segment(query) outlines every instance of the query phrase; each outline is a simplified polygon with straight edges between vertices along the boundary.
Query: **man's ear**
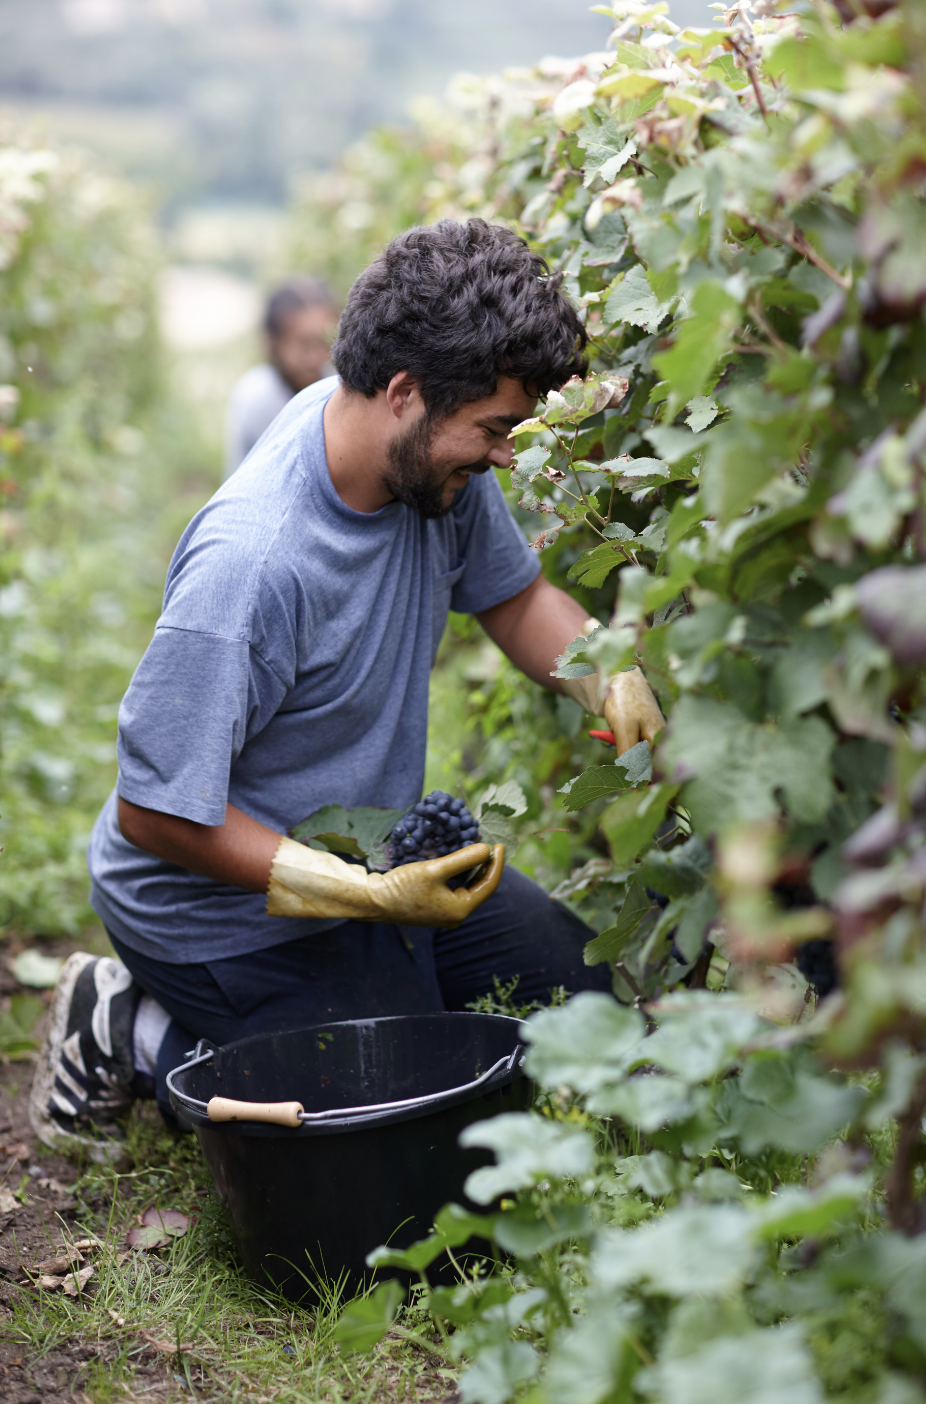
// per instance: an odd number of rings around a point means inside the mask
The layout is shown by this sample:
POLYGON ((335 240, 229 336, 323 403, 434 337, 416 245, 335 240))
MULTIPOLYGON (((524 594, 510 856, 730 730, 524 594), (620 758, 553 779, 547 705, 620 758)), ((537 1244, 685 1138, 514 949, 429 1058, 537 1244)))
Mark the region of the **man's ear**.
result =
POLYGON ((417 416, 420 412, 423 404, 417 383, 407 371, 399 371, 390 381, 385 393, 387 403, 394 417, 400 420, 411 414, 417 416))

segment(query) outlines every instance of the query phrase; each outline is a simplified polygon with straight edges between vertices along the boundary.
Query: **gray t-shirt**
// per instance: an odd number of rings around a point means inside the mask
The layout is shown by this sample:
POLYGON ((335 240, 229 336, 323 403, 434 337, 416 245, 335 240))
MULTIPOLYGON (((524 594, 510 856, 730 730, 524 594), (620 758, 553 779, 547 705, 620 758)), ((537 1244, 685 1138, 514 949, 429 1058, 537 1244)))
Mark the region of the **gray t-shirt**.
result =
MULTIPOLYGON (((424 779, 429 674, 449 609, 477 613, 515 595, 535 579, 540 564, 512 520, 494 472, 472 477, 447 516, 429 522, 398 501, 370 514, 355 512, 338 497, 326 461, 322 412, 338 381, 332 377, 301 392, 280 415, 250 458, 220 489, 186 529, 169 567, 162 616, 120 708, 118 794, 141 806, 209 825, 222 825, 227 801, 281 833, 328 803, 406 808, 420 798, 424 779)), ((96 822, 90 841, 91 902, 102 920, 129 947, 171 963, 216 960, 261 949, 337 923, 267 917, 265 896, 215 882, 144 853, 120 837, 113 794, 96 822)))

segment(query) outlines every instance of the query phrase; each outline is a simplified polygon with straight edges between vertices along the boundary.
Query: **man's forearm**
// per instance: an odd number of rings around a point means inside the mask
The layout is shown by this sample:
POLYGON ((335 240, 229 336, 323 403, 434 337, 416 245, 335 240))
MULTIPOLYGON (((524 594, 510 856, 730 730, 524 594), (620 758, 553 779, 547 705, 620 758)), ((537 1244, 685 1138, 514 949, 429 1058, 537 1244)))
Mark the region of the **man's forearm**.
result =
POLYGON ((555 667, 555 660, 579 633, 588 616, 587 611, 566 593, 551 584, 541 575, 522 592, 477 616, 487 634, 526 676, 546 687, 558 691, 562 690, 558 680, 550 676, 555 667))
POLYGON ((225 824, 218 826, 207 826, 176 816, 136 805, 119 796, 118 815, 120 831, 129 843, 168 862, 223 883, 253 892, 267 892, 271 866, 282 836, 231 805, 227 806, 225 824))

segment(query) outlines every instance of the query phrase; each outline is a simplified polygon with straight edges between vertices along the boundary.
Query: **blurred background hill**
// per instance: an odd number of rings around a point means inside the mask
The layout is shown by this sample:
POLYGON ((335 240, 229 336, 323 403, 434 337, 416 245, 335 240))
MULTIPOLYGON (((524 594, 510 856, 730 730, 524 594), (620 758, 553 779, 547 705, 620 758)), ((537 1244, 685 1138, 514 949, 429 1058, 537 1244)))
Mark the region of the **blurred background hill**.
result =
MULTIPOLYGON (((327 166, 352 140, 378 123, 402 121, 411 97, 441 94, 450 76, 462 70, 484 75, 512 64, 531 64, 549 54, 573 55, 604 47, 611 23, 576 0, 273 0, 0 0, 0 111, 41 122, 54 134, 89 147, 131 177, 152 183, 165 216, 182 226, 184 210, 220 205, 250 206, 249 237, 260 237, 260 212, 286 204, 294 178, 327 166)), ((677 21, 710 23, 706 0, 672 0, 677 21)), ((202 218, 186 231, 193 242, 204 237, 202 218)))

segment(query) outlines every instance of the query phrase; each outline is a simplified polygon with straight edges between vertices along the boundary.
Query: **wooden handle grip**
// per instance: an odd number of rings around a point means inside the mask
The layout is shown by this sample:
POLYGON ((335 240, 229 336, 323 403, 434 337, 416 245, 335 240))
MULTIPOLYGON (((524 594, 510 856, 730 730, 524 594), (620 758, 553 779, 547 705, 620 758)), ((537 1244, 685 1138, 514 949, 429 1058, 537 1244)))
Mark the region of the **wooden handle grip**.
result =
POLYGON ((298 1118, 304 1110, 303 1105, 296 1101, 263 1103, 237 1100, 213 1095, 207 1106, 207 1115, 212 1122, 255 1121, 296 1128, 302 1124, 298 1118))

